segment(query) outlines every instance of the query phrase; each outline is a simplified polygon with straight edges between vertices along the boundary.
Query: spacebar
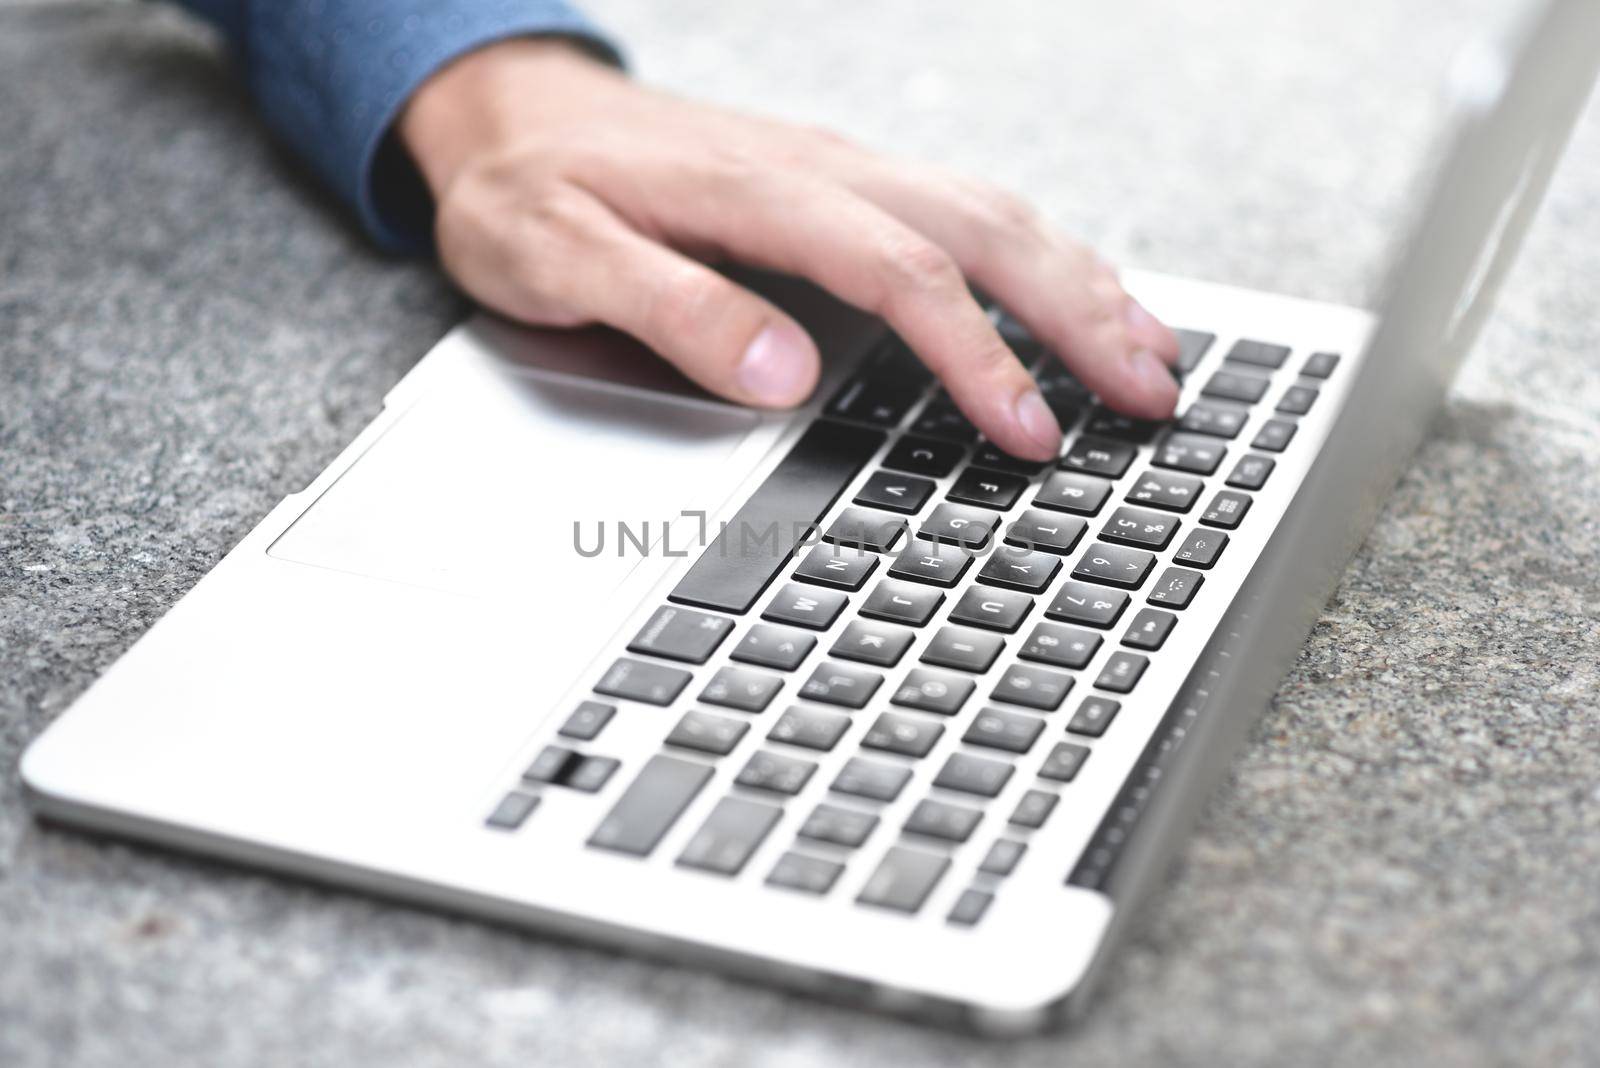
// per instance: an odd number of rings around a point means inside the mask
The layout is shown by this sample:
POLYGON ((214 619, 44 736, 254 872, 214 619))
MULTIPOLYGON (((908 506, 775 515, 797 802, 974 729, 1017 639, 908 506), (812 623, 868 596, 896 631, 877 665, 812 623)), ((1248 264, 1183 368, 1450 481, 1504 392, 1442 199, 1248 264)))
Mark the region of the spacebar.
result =
POLYGON ((886 439, 884 432, 820 419, 814 422, 704 551, 671 593, 671 601, 736 613, 746 613, 783 567, 808 528, 820 519, 886 439))

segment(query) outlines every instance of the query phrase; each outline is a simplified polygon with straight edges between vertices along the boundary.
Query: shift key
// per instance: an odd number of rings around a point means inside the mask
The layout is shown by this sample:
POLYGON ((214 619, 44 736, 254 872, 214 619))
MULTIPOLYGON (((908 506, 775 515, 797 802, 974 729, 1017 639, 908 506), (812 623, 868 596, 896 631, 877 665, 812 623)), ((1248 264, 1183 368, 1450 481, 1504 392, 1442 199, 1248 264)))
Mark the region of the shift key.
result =
POLYGON ((588 840, 589 845, 639 856, 647 856, 712 776, 711 768, 701 764, 658 754, 647 762, 588 840))

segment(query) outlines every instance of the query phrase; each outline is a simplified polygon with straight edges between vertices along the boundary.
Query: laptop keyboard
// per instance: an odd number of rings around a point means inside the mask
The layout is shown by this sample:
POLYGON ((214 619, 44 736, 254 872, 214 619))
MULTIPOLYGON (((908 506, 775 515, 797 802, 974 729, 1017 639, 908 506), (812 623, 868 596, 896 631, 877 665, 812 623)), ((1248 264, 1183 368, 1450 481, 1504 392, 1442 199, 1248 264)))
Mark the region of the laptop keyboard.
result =
MULTIPOLYGON (((724 878, 741 875, 770 837, 787 836, 758 877, 775 892, 830 896, 856 865, 855 903, 915 915, 945 880, 966 879, 943 916, 950 925, 974 927, 1091 761, 1190 609, 1207 598, 1206 581, 1255 503, 1340 356, 1311 353, 1292 374, 1289 346, 1243 338, 1217 357, 1215 334, 1180 329, 1179 377, 1205 374, 1199 397, 1170 424, 1139 421, 1108 410, 1015 323, 996 313, 1001 330, 1026 360, 1068 436, 1057 465, 1011 458, 983 440, 910 352, 892 336, 880 345, 695 561, 508 790, 500 793, 485 824, 499 834, 536 820, 547 789, 612 795, 596 802, 588 847, 635 857, 651 857, 728 760, 738 768, 672 858, 677 867, 724 878), (662 739, 656 752, 631 768, 604 752, 607 727, 629 716, 652 716, 662 739), (987 842, 976 856, 952 848, 982 836, 987 842)), ((1093 844, 1101 866, 1118 835, 1103 828, 1093 844)), ((1084 884, 1081 869, 1055 878, 1084 884)))

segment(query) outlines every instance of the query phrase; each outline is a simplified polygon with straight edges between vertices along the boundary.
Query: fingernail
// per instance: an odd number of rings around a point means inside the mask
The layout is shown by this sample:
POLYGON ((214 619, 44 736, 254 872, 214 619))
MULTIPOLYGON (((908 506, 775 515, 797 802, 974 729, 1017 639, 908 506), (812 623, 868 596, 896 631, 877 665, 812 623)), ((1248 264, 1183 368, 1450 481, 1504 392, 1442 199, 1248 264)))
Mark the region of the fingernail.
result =
POLYGON ((774 406, 790 406, 803 400, 814 376, 815 348, 809 337, 795 327, 779 323, 764 328, 748 346, 738 366, 736 376, 739 388, 757 403, 774 406))
POLYGON ((1059 424, 1037 389, 1029 389, 1020 395, 1015 403, 1014 410, 1017 421, 1025 433, 1040 446, 1042 452, 1052 458, 1059 452, 1062 434, 1059 424))
POLYGON ((1130 370, 1141 391, 1153 401, 1164 404, 1170 407, 1176 403, 1178 388, 1170 369, 1160 358, 1150 351, 1141 349, 1132 354, 1128 361, 1130 370))

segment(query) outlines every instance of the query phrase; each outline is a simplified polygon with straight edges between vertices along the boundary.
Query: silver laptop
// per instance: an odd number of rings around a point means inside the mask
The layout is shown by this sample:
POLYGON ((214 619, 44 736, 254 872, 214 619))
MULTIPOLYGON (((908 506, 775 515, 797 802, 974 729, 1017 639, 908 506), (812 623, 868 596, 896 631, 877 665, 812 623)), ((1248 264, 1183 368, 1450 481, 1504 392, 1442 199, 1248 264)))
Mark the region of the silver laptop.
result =
POLYGON ((648 354, 607 333, 531 333, 480 317, 451 332, 387 397, 383 412, 315 482, 286 499, 26 752, 22 773, 42 817, 680 960, 703 961, 865 1005, 932 1015, 999 1033, 1037 1028, 1082 1006, 1098 973, 1216 776, 1270 695, 1439 403, 1544 190, 1600 61, 1600 6, 1589 0, 1533 3, 1507 39, 1464 56, 1451 87, 1459 115, 1422 196, 1380 314, 1137 272, 1126 280, 1140 300, 1183 333, 1182 401, 1172 424, 1141 424, 1106 410, 1001 309, 994 319, 1028 360, 1069 435, 1058 464, 1025 464, 984 444, 907 350, 880 325, 778 278, 763 283, 814 331, 830 360, 818 398, 798 413, 754 413, 696 393, 648 354))

